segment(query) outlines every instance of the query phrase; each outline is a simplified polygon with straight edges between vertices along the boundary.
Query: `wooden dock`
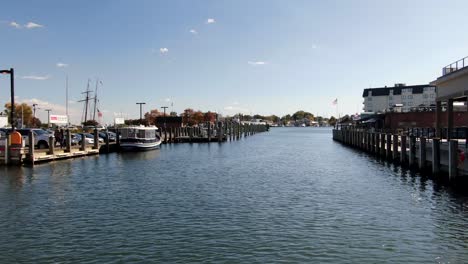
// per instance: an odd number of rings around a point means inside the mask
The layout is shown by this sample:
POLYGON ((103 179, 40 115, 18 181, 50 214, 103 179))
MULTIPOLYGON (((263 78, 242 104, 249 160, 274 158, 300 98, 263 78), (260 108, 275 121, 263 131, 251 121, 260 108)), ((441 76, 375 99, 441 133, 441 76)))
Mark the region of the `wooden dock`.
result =
MULTIPOLYGON (((35 149, 34 144, 34 135, 31 133, 29 137, 28 147, 24 147, 25 144, 16 146, 10 144, 8 138, 3 140, 0 145, 0 165, 19 165, 26 164, 33 165, 37 163, 49 162, 56 160, 69 159, 109 153, 119 151, 119 142, 111 143, 112 142, 99 143, 97 130, 94 131, 94 145, 87 145, 83 139, 81 146, 71 146, 71 133, 66 131, 66 146, 59 148, 55 147, 54 137, 49 138, 49 149, 35 149)), ((202 125, 190 127, 182 127, 165 129, 163 128, 159 130, 159 135, 164 144, 181 143, 201 143, 233 141, 267 131, 268 127, 264 125, 245 124, 241 124, 230 122, 219 122, 216 124, 207 123, 202 125)))
POLYGON ((431 138, 376 132, 359 129, 342 128, 333 130, 333 139, 346 145, 369 153, 378 157, 384 159, 415 169, 423 171, 428 171, 437 176, 444 174, 448 175, 450 181, 457 179, 468 180, 468 162, 466 159, 462 162, 460 158, 461 152, 466 153, 468 149, 465 140, 454 140, 444 141, 438 138, 431 138))

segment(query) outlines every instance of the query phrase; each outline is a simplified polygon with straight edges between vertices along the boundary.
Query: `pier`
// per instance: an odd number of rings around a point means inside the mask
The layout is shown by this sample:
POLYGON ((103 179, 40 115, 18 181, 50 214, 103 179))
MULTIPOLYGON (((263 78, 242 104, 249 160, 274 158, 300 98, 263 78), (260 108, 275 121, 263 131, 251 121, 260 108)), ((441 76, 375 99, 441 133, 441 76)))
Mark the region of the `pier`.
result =
MULTIPOLYGON (((34 134, 31 132, 28 137, 28 145, 25 141, 21 144, 13 144, 9 136, 0 142, 0 165, 15 165, 20 166, 24 164, 31 165, 57 160, 77 158, 108 153, 117 152, 120 150, 118 136, 116 142, 109 142, 108 136, 104 143, 99 143, 98 131, 96 128, 93 132, 94 136, 94 145, 86 144, 85 140, 81 140, 81 145, 72 146, 71 141, 71 130, 65 130, 65 145, 62 149, 55 146, 54 137, 49 138, 49 149, 36 149, 34 145, 34 134)), ((220 122, 213 124, 209 122, 190 127, 165 128, 159 128, 158 132, 163 144, 190 143, 202 143, 234 141, 260 133, 268 131, 268 126, 255 124, 245 124, 233 122, 220 122)), ((119 136, 119 129, 115 131, 119 136)))
POLYGON ((460 140, 450 139, 446 140, 434 137, 430 137, 401 134, 394 134, 355 128, 348 128, 344 127, 342 128, 333 130, 333 140, 337 141, 350 147, 366 152, 379 158, 387 160, 414 169, 426 172, 430 172, 434 175, 440 177, 447 175, 450 181, 461 180, 468 180, 468 163, 466 159, 462 162, 460 160, 460 150, 466 153, 467 149, 465 140, 460 140))

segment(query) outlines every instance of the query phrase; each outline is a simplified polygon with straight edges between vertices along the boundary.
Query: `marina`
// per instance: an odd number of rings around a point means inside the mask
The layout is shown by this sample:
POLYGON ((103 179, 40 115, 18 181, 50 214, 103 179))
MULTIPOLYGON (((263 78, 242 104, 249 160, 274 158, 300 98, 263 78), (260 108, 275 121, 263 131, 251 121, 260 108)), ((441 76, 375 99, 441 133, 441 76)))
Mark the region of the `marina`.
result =
POLYGON ((272 128, 270 132, 219 144, 162 144, 160 150, 128 153, 111 153, 107 155, 38 164, 33 167, 0 166, 0 215, 1 247, 0 263, 23 262, 64 262, 68 263, 115 262, 150 262, 179 263, 211 261, 216 262, 269 263, 278 262, 357 263, 374 263, 383 260, 402 263, 463 263, 468 258, 466 239, 468 199, 466 194, 432 180, 428 175, 376 159, 372 156, 331 140, 332 132, 331 128, 272 128))
MULTIPOLYGON (((0 139, 0 165, 9 165, 20 166, 26 164, 30 165, 64 159, 71 159, 93 155, 105 154, 122 151, 154 150, 162 144, 185 143, 199 143, 222 142, 238 140, 245 137, 268 131, 268 127, 264 124, 241 124, 230 122, 218 122, 217 126, 205 123, 201 126, 173 128, 167 129, 162 128, 138 126, 124 127, 116 131, 118 139, 114 142, 110 142, 108 134, 104 139, 104 143, 100 143, 99 137, 99 133, 106 133, 94 129, 93 136, 93 144, 88 144, 86 140, 81 140, 79 146, 72 146, 71 130, 65 130, 65 147, 61 148, 57 148, 54 137, 48 137, 48 149, 36 149, 34 133, 29 134, 27 148, 25 142, 15 144, 10 141, 10 137, 0 139)), ((81 138, 85 138, 85 134, 81 133, 81 138)))

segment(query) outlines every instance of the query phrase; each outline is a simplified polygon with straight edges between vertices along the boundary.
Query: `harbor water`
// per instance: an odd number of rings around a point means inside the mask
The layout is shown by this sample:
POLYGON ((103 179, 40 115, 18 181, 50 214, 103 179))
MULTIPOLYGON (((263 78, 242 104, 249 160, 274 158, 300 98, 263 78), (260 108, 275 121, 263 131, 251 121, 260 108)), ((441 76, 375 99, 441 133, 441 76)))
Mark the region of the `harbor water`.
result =
POLYGON ((160 150, 138 153, 116 153, 37 165, 33 168, 0 167, 0 263, 186 263, 193 262, 218 263, 468 263, 468 195, 433 181, 424 175, 408 171, 332 141, 330 128, 273 128, 268 132, 226 143, 163 145, 160 150))

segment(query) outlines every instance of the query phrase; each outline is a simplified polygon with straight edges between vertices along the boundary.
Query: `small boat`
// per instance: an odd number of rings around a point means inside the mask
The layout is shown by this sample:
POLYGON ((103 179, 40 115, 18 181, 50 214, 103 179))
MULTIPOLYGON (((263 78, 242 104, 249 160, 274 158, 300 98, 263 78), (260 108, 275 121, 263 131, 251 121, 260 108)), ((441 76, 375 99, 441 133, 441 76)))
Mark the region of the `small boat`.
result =
POLYGON ((146 127, 144 126, 131 126, 125 127, 120 129, 120 133, 121 137, 120 142, 120 149, 123 151, 139 151, 150 150, 155 149, 159 147, 161 143, 161 139, 156 132, 159 129, 155 126, 146 127))

